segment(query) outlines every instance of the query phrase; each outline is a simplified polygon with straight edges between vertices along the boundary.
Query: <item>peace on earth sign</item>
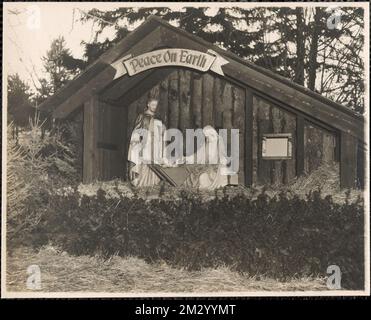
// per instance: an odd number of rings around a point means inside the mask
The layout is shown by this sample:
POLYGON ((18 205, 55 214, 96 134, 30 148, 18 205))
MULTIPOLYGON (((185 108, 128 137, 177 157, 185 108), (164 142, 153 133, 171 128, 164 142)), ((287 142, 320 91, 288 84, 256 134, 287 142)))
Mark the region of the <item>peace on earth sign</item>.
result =
POLYGON ((116 79, 126 74, 132 76, 149 69, 166 66, 178 66, 192 68, 204 72, 210 70, 220 75, 224 75, 223 71, 221 67, 229 62, 212 50, 208 50, 206 53, 204 52, 194 50, 177 48, 170 48, 168 49, 162 49, 149 52, 133 57, 130 55, 123 57, 110 65, 116 69, 116 73, 113 79, 116 79))

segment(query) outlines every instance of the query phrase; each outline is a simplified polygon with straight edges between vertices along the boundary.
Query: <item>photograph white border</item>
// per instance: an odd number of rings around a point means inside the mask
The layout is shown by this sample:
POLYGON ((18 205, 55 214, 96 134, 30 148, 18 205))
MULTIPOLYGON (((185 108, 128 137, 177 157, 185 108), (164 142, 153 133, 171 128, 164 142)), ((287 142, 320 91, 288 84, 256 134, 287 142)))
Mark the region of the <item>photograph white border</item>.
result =
MULTIPOLYGON (((365 46, 364 50, 365 72, 365 103, 366 109, 365 116, 365 126, 367 149, 366 182, 365 189, 365 226, 364 230, 365 234, 365 264, 365 290, 359 290, 291 291, 270 291, 226 292, 194 292, 186 293, 182 292, 124 293, 89 292, 11 292, 6 290, 6 193, 6 182, 7 172, 6 168, 7 158, 7 81, 7 66, 5 62, 10 58, 4 55, 3 62, 3 90, 2 99, 3 103, 2 124, 2 217, 1 225, 2 229, 1 264, 2 268, 1 273, 1 298, 117 298, 160 297, 297 297, 370 296, 370 217, 369 194, 370 187, 369 176, 369 98, 369 31, 370 27, 369 14, 369 2, 363 2, 270 2, 212 2, 208 3, 202 2, 144 2, 118 3, 112 2, 112 6, 117 5, 124 7, 164 7, 179 8, 187 6, 200 7, 232 7, 237 5, 244 8, 258 7, 276 7, 280 6, 289 7, 313 7, 317 6, 338 7, 363 7, 365 11, 365 46)), ((68 4, 88 8, 92 6, 108 5, 108 2, 68 2, 68 4)), ((7 39, 5 36, 7 32, 7 25, 3 22, 3 55, 7 44, 7 39)), ((3 2, 3 13, 8 5, 13 5, 18 2, 3 2)), ((27 2, 31 4, 43 5, 47 2, 27 2)), ((50 2, 46 4, 63 5, 63 2, 54 3, 50 2)))

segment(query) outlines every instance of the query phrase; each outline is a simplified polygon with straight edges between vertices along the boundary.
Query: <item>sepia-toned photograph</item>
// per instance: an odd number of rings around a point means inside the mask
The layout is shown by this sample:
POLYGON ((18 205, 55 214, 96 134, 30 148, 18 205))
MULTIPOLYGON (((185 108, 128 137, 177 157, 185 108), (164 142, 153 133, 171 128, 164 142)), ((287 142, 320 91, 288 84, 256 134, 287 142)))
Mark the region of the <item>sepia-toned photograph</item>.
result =
MULTIPOLYGON (((1 298, 41 298, 309 296, 370 296, 369 225, 369 2, 192 2, 4 2, 3 7, 2 173, 1 298)), ((151 314, 144 305, 136 314, 151 314)), ((223 308, 212 314, 234 312, 223 308)), ((172 311, 163 309, 163 318, 172 311)))

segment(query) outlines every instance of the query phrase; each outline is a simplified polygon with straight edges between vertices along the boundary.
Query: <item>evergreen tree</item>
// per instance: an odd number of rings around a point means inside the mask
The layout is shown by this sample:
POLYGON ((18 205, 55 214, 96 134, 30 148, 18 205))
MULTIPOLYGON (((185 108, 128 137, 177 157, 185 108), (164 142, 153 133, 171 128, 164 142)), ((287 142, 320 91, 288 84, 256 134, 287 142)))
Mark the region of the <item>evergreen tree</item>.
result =
POLYGON ((35 99, 38 105, 49 96, 55 93, 82 70, 82 69, 86 67, 86 63, 81 60, 73 58, 70 50, 66 46, 65 40, 62 36, 52 41, 51 46, 44 57, 42 57, 44 70, 46 77, 39 79, 40 85, 37 95, 35 99))
POLYGON ((19 127, 24 127, 28 125, 30 116, 33 116, 35 110, 32 106, 30 87, 20 78, 18 74, 8 75, 7 82, 8 85, 7 90, 7 99, 8 121, 9 123, 13 122, 13 128, 17 131, 19 127))
POLYGON ((236 54, 260 66, 271 70, 293 81, 362 113, 364 109, 364 63, 362 59, 362 50, 364 42, 364 13, 362 8, 341 7, 341 22, 339 26, 329 27, 328 23, 334 13, 323 7, 304 8, 274 7, 267 8, 259 7, 244 9, 236 7, 230 8, 220 8, 210 15, 208 8, 186 7, 180 10, 173 10, 169 7, 157 8, 120 8, 110 11, 102 11, 94 8, 80 17, 83 22, 92 21, 98 26, 93 42, 84 43, 86 65, 90 64, 104 52, 128 34, 131 29, 147 19, 151 15, 156 15, 169 22, 187 31, 236 54), (113 40, 105 39, 99 42, 99 37, 106 28, 113 28, 115 35, 113 40))

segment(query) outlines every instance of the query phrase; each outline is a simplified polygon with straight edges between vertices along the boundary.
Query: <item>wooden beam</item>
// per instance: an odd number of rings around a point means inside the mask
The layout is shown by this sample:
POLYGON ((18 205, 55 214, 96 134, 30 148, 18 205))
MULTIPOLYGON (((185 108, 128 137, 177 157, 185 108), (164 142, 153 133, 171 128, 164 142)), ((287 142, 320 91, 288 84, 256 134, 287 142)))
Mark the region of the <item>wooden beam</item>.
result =
POLYGON ((364 128, 363 121, 355 118, 331 107, 306 95, 275 80, 271 79, 264 75, 260 74, 256 71, 252 70, 246 70, 241 66, 239 67, 232 63, 225 65, 225 72, 239 79, 248 85, 253 87, 267 95, 283 102, 295 109, 313 118, 329 124, 335 128, 343 131, 347 131, 363 140, 364 128))
POLYGON ((358 141, 357 156, 357 188, 365 189, 366 168, 367 158, 366 159, 367 153, 365 147, 360 143, 358 141))
POLYGON ((120 151, 120 155, 123 166, 122 170, 121 175, 126 182, 128 179, 128 139, 127 127, 128 125, 128 108, 126 107, 121 109, 121 118, 120 116, 121 126, 120 139, 121 141, 119 151, 120 151))
POLYGON ((169 33, 177 34, 175 35, 180 39, 182 37, 197 43, 200 46, 204 48, 204 50, 211 49, 216 52, 228 59, 234 60, 244 65, 281 82, 293 88, 310 96, 334 107, 341 111, 353 116, 359 116, 352 110, 323 96, 280 75, 268 69, 264 68, 252 63, 245 59, 238 56, 230 51, 222 49, 218 46, 206 41, 200 37, 194 35, 182 29, 176 27, 156 16, 153 16, 152 19, 160 23, 163 28, 166 32, 163 37, 166 40, 171 39, 169 33))
POLYGON ((151 70, 149 74, 142 80, 139 87, 133 89, 128 91, 117 100, 116 103, 118 105, 123 105, 128 106, 134 101, 140 97, 158 83, 164 80, 170 74, 176 70, 172 68, 160 68, 156 70, 151 70))
POLYGON ((83 169, 83 183, 89 183, 93 182, 96 178, 97 169, 99 157, 99 153, 97 148, 98 128, 98 114, 99 102, 97 96, 93 96, 90 100, 86 101, 84 105, 84 113, 83 134, 84 138, 83 169))
POLYGON ((181 131, 185 134, 185 130, 191 128, 190 124, 191 122, 190 88, 191 88, 191 72, 185 69, 179 71, 179 100, 180 106, 179 123, 179 127, 181 131))
POLYGON ((53 116, 62 118, 68 115, 71 110, 76 108, 89 98, 91 94, 104 88, 112 79, 113 68, 107 65, 126 53, 142 53, 158 47, 181 47, 204 51, 211 48, 228 59, 229 63, 223 66, 224 73, 244 85, 255 89, 279 100, 310 117, 332 125, 336 129, 348 132, 364 142, 364 118, 356 115, 350 110, 305 88, 292 83, 288 80, 247 62, 235 55, 219 48, 195 36, 176 28, 158 19, 153 18, 151 27, 156 36, 151 35, 148 24, 145 30, 141 27, 130 35, 117 45, 102 56, 97 63, 68 85, 69 89, 55 95, 47 104, 56 106, 60 105, 64 106, 65 110, 57 109, 53 116))
POLYGON ((341 188, 352 188, 356 187, 357 173, 357 153, 358 143, 357 139, 348 133, 341 132, 340 141, 340 184, 341 188))
MULTIPOLYGON (((212 75, 208 73, 204 73, 206 74, 203 74, 202 89, 202 101, 199 102, 202 104, 202 117, 203 121, 202 125, 204 126, 209 125, 213 125, 214 121, 213 116, 214 115, 213 110, 214 106, 213 99, 213 93, 214 79, 212 75)), ((229 124, 229 128, 231 128, 231 121, 225 121, 229 124)), ((230 98, 231 96, 231 87, 229 84, 230 98)), ((230 102, 229 106, 231 107, 232 105, 230 102)))
POLYGON ((318 126, 328 131, 333 132, 338 131, 332 127, 328 124, 325 123, 312 117, 308 116, 302 112, 292 107, 273 97, 269 96, 264 93, 254 89, 251 89, 254 95, 269 102, 270 102, 278 107, 279 107, 285 111, 296 116, 301 115, 304 119, 309 121, 318 126))
POLYGON ((245 92, 245 186, 252 186, 253 182, 253 124, 253 94, 250 89, 246 89, 245 92))
MULTIPOLYGON (((246 135, 246 111, 245 113, 246 105, 246 92, 245 88, 233 85, 232 88, 232 127, 239 130, 239 164, 238 181, 243 184, 246 184, 245 161, 246 157, 246 143, 245 139, 246 135)), ((218 92, 220 94, 224 93, 217 86, 214 86, 214 90, 219 89, 219 90, 214 93, 214 103, 216 102, 217 98, 215 95, 218 92)), ((214 109, 216 115, 218 113, 215 107, 214 109)), ((215 121, 215 127, 217 124, 215 121)))
POLYGON ((169 127, 174 128, 178 128, 179 122, 179 76, 178 71, 174 71, 169 78, 169 97, 168 95, 169 103, 169 107, 168 105, 169 113, 169 127))
POLYGON ((154 31, 159 25, 158 20, 150 18, 133 32, 132 32, 112 48, 104 53, 94 62, 90 65, 80 74, 76 78, 69 82, 55 94, 42 103, 39 107, 41 109, 55 109, 69 97, 73 95, 87 83, 110 64, 122 56, 132 48, 139 40, 137 39, 144 39, 146 35, 154 31))
MULTIPOLYGON (((303 88, 299 89, 293 85, 289 85, 283 81, 267 74, 242 62, 241 59, 235 60, 229 57, 227 53, 223 51, 223 56, 227 57, 228 63, 222 67, 225 74, 246 86, 253 88, 269 96, 281 101, 295 109, 309 116, 329 124, 339 130, 346 131, 364 141, 364 118, 355 114, 341 105, 334 106, 335 103, 330 101, 328 103, 324 102, 324 98, 314 98, 312 93, 307 89, 303 88)), ((172 47, 182 47, 197 50, 205 51, 205 44, 199 42, 196 38, 185 35, 184 32, 173 32, 164 28, 163 31, 163 44, 172 47)))
POLYGON ((329 124, 333 127, 342 131, 348 131, 352 134, 361 139, 364 139, 364 125, 362 119, 357 119, 347 114, 333 108, 302 93, 281 83, 253 70, 246 70, 241 66, 239 67, 232 63, 225 65, 225 72, 237 78, 246 83, 246 85, 251 86, 264 93, 265 94, 283 102, 295 109, 313 118, 329 124))
POLYGON ((304 169, 305 153, 304 146, 305 148, 304 133, 304 129, 305 121, 303 116, 301 115, 297 115, 296 120, 296 175, 299 176, 304 174, 304 169))
MULTIPOLYGON (((56 109, 53 113, 53 117, 58 118, 63 118, 65 117, 79 106, 89 99, 92 95, 97 94, 112 82, 114 76, 117 71, 108 63, 104 69, 104 70, 95 75, 92 79, 86 81, 86 83, 76 92, 66 97, 66 98, 62 103, 58 105, 56 109)), ((161 32, 160 28, 156 28, 128 50, 121 55, 131 54, 136 55, 152 50, 161 44, 161 32)), ((113 55, 118 59, 117 55, 113 55)), ((109 60, 111 64, 113 61, 109 60)))
POLYGON ((223 67, 226 75, 233 77, 245 86, 249 86, 278 99, 314 118, 318 119, 325 123, 331 123, 335 129, 348 132, 364 142, 364 119, 345 107, 273 73, 250 63, 230 52, 226 51, 180 29, 172 26, 158 18, 152 17, 112 48, 105 53, 85 71, 44 103, 40 107, 58 108, 53 116, 62 118, 66 116, 73 110, 84 103, 95 90, 99 91, 112 80, 113 68, 108 65, 122 56, 131 53, 140 53, 151 50, 144 47, 153 45, 152 49, 160 47, 174 47, 179 46, 192 49, 205 51, 208 49, 212 49, 231 61, 223 67), (65 105, 65 110, 58 109, 60 105, 65 105), (98 81, 93 81, 97 77, 98 81), (90 93, 85 92, 90 89, 90 93), (155 38, 152 33, 156 34, 155 38))
POLYGON ((115 151, 119 149, 119 146, 117 144, 105 142, 103 141, 98 141, 97 144, 97 148, 100 149, 113 150, 115 151))
POLYGON ((111 84, 107 87, 102 90, 99 94, 102 100, 111 101, 113 103, 119 99, 127 92, 132 89, 134 89, 137 85, 142 83, 146 78, 154 72, 154 70, 148 70, 131 77, 128 74, 116 80, 111 84))
POLYGON ((200 73, 192 73, 191 102, 192 115, 192 119, 193 127, 196 128, 201 128, 202 126, 202 106, 200 102, 202 101, 202 78, 200 73))

